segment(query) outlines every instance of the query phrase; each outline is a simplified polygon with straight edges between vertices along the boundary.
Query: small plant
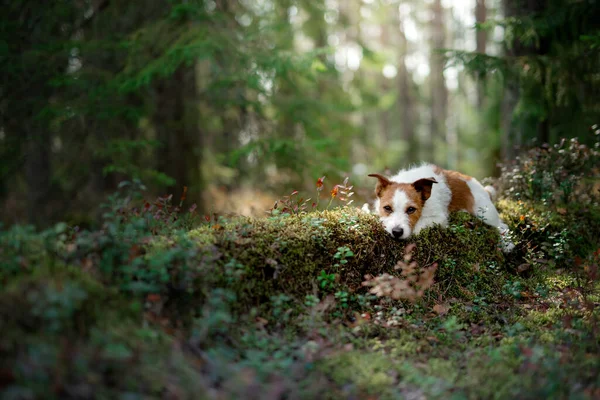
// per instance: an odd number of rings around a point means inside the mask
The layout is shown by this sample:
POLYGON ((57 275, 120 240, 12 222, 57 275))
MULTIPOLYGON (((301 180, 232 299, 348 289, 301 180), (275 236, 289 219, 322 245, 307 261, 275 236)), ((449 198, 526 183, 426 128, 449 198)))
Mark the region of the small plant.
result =
POLYGON ((353 200, 349 199, 353 196, 354 192, 351 192, 354 186, 348 186, 349 177, 346 177, 341 185, 336 185, 332 188, 331 192, 331 196, 328 204, 326 209, 329 209, 334 199, 336 198, 346 206, 352 204, 353 200))
POLYGON ((457 317, 453 315, 449 317, 442 323, 442 328, 445 332, 448 335, 452 337, 456 337, 459 335, 460 331, 464 329, 466 327, 461 323, 459 322, 457 317))
POLYGON ((564 260, 568 251, 569 247, 568 240, 567 240, 569 233, 567 229, 564 229, 559 232, 554 232, 549 234, 546 242, 541 243, 541 249, 544 251, 553 259, 558 263, 564 260))
POLYGON ((334 294, 336 300, 338 300, 341 307, 342 308, 348 308, 349 298, 349 293, 345 291, 339 291, 334 294))
POLYGON ((304 303, 307 307, 311 308, 316 306, 320 302, 319 298, 315 295, 309 294, 310 295, 306 295, 304 303))
POLYGON ((319 288, 320 288, 324 290, 331 289, 333 288, 335 284, 336 276, 335 274, 328 274, 324 271, 326 270, 322 270, 317 278, 319 288))
POLYGON ((359 221, 358 222, 358 217, 351 215, 343 215, 339 220, 340 223, 345 225, 346 226, 350 229, 354 229, 358 227, 359 221))
POLYGON ((423 297, 425 291, 433 285, 435 272, 437 268, 437 263, 421 269, 415 261, 411 261, 415 245, 410 243, 405 249, 404 259, 398 262, 395 268, 401 270, 401 277, 385 274, 375 277, 368 275, 365 276, 365 280, 361 285, 371 287, 370 292, 380 297, 389 297, 396 300, 403 299, 413 302, 423 297))
POLYGON ((503 294, 508 295, 506 296, 511 296, 516 299, 520 299, 522 298, 523 286, 521 282, 517 280, 513 281, 509 280, 506 284, 503 285, 503 294))
POLYGON ((338 247, 337 251, 334 256, 334 259, 338 261, 334 264, 335 267, 339 267, 344 265, 348 263, 347 259, 354 256, 354 253, 348 247, 344 246, 340 247, 338 247))
POLYGON ((243 275, 244 275, 245 271, 245 266, 237 261, 234 257, 229 262, 224 265, 225 269, 225 275, 227 278, 228 283, 232 283, 240 280, 243 275))
POLYGON ((289 303, 291 302, 292 298, 282 293, 271 297, 271 300, 273 316, 277 318, 282 318, 287 319, 289 307, 289 303))
POLYGON ((280 214, 299 214, 307 211, 311 199, 298 198, 298 191, 294 190, 291 194, 282 198, 277 200, 269 212, 272 216, 276 216, 280 214))
MULTIPOLYGON (((310 210, 318 210, 321 198, 321 193, 324 189, 325 176, 317 179, 316 186, 316 200, 310 204, 311 198, 306 199, 297 197, 299 192, 295 190, 290 194, 276 201, 271 209, 267 211, 271 216, 276 216, 290 214, 299 214, 304 213, 310 210)), ((349 179, 347 176, 342 183, 334 185, 330 192, 330 197, 326 209, 330 208, 336 198, 342 205, 350 205, 354 201, 350 198, 355 194, 352 192, 353 186, 348 186, 349 179)))

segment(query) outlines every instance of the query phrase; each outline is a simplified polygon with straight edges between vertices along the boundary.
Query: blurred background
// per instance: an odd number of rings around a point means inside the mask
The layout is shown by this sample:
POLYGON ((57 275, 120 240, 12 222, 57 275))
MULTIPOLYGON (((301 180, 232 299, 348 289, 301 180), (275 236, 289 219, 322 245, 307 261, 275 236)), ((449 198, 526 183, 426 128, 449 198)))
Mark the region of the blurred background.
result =
POLYGON ((600 4, 591 0, 143 0, 71 0, 46 1, 3 1, 0 16, 0 220, 5 224, 27 222, 45 226, 58 220, 89 227, 97 223, 101 205, 123 180, 139 179, 147 186, 147 197, 172 194, 177 203, 187 185, 186 206, 196 204, 199 211, 263 215, 276 199, 297 189, 312 195, 317 178, 326 175, 326 185, 338 184, 348 175, 359 200, 368 198, 375 183, 366 178, 367 173, 396 170, 418 161, 428 161, 481 178, 498 174, 498 161, 515 159, 520 147, 557 142, 564 137, 578 137, 582 143, 593 143, 590 127, 597 122, 600 109, 600 4))

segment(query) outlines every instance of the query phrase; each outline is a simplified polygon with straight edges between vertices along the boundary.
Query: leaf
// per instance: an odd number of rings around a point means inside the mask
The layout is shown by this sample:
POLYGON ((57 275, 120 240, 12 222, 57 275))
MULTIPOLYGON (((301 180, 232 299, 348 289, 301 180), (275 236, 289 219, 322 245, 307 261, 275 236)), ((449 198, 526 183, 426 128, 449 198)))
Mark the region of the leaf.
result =
POLYGON ((153 302, 155 303, 160 301, 161 300, 161 296, 158 294, 153 293, 147 295, 146 300, 149 302, 153 302))
POLYGON ((187 186, 183 186, 183 191, 181 196, 180 199, 181 202, 185 201, 187 192, 188 191, 188 187, 187 186))
POLYGON ((437 304, 433 306, 433 311, 437 313, 439 315, 443 315, 447 314, 450 309, 450 306, 446 304, 437 304))
POLYGON ((335 185, 331 191, 331 197, 333 198, 337 196, 339 189, 339 185, 335 185))
POLYGON ((326 72, 327 70, 327 66, 322 62, 318 59, 314 59, 311 66, 311 70, 315 71, 316 72, 326 72))
POLYGON ((317 181, 316 185, 317 189, 321 189, 322 188, 324 184, 325 176, 322 177, 317 180, 317 181))

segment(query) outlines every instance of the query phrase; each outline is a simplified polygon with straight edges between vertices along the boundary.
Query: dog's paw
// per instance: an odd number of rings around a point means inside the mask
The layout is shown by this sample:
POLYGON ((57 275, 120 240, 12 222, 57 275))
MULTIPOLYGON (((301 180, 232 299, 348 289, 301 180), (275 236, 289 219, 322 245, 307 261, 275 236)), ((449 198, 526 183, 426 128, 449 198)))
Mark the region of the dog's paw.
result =
POLYGON ((512 240, 512 235, 510 231, 507 226, 503 226, 499 228, 500 234, 500 246, 501 248, 504 253, 509 253, 513 251, 515 247, 515 245, 512 240))
POLYGON ((364 203, 361 209, 361 211, 369 214, 371 213, 371 211, 368 203, 364 203))

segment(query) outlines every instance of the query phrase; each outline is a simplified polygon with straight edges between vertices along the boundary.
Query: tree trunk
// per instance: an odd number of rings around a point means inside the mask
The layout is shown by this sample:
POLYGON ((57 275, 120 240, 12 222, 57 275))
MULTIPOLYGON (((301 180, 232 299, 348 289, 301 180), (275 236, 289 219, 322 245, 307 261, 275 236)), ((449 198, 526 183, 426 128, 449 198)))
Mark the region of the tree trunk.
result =
MULTIPOLYGON (((381 110, 381 116, 380 120, 381 128, 381 137, 384 148, 389 145, 391 139, 392 139, 390 130, 391 108, 381 110)), ((389 33, 389 21, 385 20, 381 25, 380 42, 383 48, 386 49, 390 46, 389 33)), ((380 75, 379 79, 380 83, 381 95, 387 95, 390 91, 390 78, 380 75)))
POLYGON ((406 144, 408 149, 405 155, 407 164, 418 160, 418 144, 416 140, 415 128, 417 123, 417 114, 413 94, 413 80, 410 71, 407 69, 405 60, 408 52, 408 42, 406 39, 400 18, 398 13, 398 71, 398 87, 399 95, 397 103, 398 110, 401 120, 400 122, 401 126, 402 138, 406 144))
MULTIPOLYGON (((487 15, 487 10, 485 0, 476 0, 475 13, 476 24, 482 24, 486 21, 487 15)), ((487 35, 486 31, 482 29, 478 29, 476 33, 476 52, 479 54, 486 54, 487 35)), ((483 111, 485 96, 485 90, 483 76, 479 75, 477 79, 477 107, 479 111, 483 111)))
POLYGON ((29 223, 39 226, 45 226, 49 211, 51 176, 50 149, 50 137, 48 133, 40 131, 36 124, 23 122, 26 125, 28 130, 26 133, 27 141, 25 163, 25 173, 28 187, 27 192, 27 210, 29 223))
POLYGON ((444 67, 444 60, 443 55, 437 52, 445 47, 445 23, 444 10, 440 0, 435 0, 432 7, 433 15, 431 23, 431 46, 432 50, 430 58, 431 111, 430 135, 428 143, 425 146, 425 156, 429 161, 436 162, 436 149, 437 145, 445 140, 448 94, 443 73, 444 67))
POLYGON ((187 204, 196 203, 199 209, 202 210, 202 193, 203 185, 201 171, 202 154, 201 137, 197 120, 197 94, 195 74, 194 69, 180 67, 170 79, 161 82, 156 85, 157 104, 153 119, 157 136, 163 147, 159 150, 159 170, 175 179, 175 185, 166 188, 168 193, 173 195, 174 203, 178 204, 184 186, 188 187, 187 204))
MULTIPOLYGON (((514 148, 521 145, 523 141, 524 131, 524 126, 518 127, 512 125, 512 117, 515 107, 519 100, 518 85, 509 83, 505 87, 502 107, 503 111, 502 119, 503 123, 503 141, 502 146, 504 159, 514 157, 514 148)), ((515 17, 526 17, 540 13, 546 8, 546 0, 503 0, 502 4, 504 12, 506 18, 515 17)), ((526 45, 516 39, 510 47, 505 47, 504 51, 507 56, 512 57, 521 57, 529 55, 542 55, 548 52, 548 44, 543 39, 538 48, 532 45, 526 45)), ((538 122, 537 131, 537 139, 542 143, 549 141, 550 124, 547 117, 538 122)), ((546 75, 542 70, 542 78, 546 75)), ((545 101, 541 97, 540 101, 545 101)))

